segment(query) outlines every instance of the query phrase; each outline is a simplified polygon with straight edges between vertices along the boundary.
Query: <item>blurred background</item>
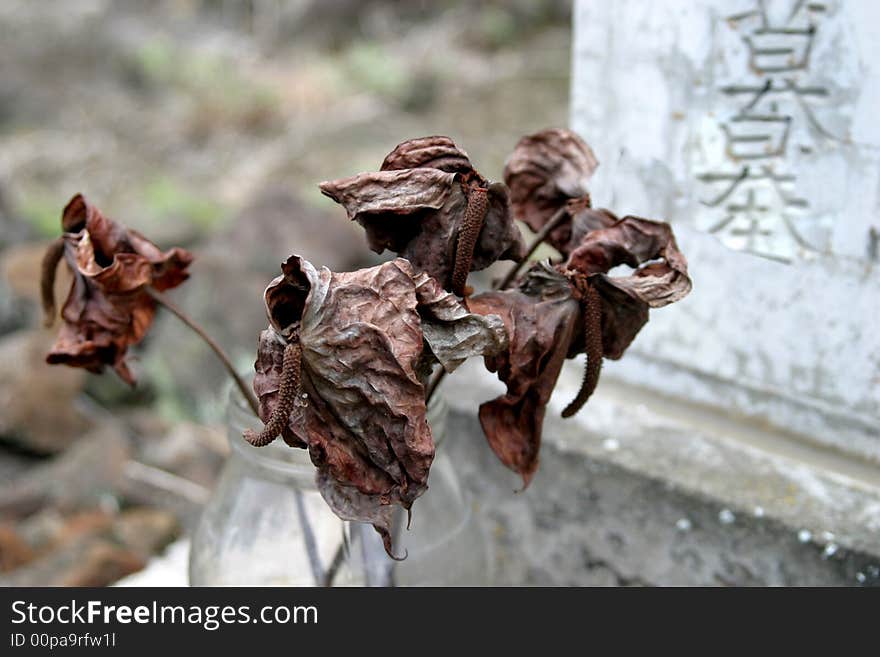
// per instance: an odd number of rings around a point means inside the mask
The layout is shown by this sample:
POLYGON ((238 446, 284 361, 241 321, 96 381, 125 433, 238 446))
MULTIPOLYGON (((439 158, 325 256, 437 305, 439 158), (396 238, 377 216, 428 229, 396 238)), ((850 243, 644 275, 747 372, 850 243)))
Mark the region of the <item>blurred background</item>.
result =
POLYGON ((196 254, 191 280, 173 295, 228 351, 242 370, 251 369, 258 333, 265 325, 261 292, 291 251, 334 269, 350 269, 376 261, 358 228, 349 223, 343 210, 318 192, 317 182, 377 168, 388 151, 405 138, 448 133, 466 150, 482 173, 498 180, 504 161, 521 135, 546 127, 567 124, 571 41, 570 3, 564 0, 414 2, 406 0, 165 0, 153 2, 94 0, 5 0, 0 7, 0 373, 0 584, 108 584, 143 567, 150 557, 195 523, 228 449, 223 431, 225 375, 208 350, 173 318, 162 313, 143 345, 132 352, 139 385, 131 390, 111 373, 99 377, 65 367, 49 367, 42 361, 57 329, 39 329, 38 262, 47 241, 60 233, 60 211, 73 193, 82 192, 109 216, 138 229, 162 247, 185 246, 196 254))

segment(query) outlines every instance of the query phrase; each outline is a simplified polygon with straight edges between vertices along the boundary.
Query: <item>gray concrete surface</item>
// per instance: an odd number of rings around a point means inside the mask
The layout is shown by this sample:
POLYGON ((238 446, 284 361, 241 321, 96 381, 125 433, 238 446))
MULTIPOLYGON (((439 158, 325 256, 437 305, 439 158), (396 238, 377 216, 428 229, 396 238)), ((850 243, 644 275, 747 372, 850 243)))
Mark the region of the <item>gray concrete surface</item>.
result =
POLYGON ((587 406, 573 420, 561 420, 558 412, 575 392, 579 377, 575 362, 566 368, 546 420, 541 465, 530 488, 520 493, 518 477, 501 466, 487 447, 471 406, 500 392, 497 383, 474 362, 452 376, 447 383, 452 411, 446 444, 486 523, 496 563, 495 582, 504 585, 880 585, 880 479, 873 468, 834 452, 804 451, 801 442, 699 407, 686 409, 683 405, 606 377, 587 406))

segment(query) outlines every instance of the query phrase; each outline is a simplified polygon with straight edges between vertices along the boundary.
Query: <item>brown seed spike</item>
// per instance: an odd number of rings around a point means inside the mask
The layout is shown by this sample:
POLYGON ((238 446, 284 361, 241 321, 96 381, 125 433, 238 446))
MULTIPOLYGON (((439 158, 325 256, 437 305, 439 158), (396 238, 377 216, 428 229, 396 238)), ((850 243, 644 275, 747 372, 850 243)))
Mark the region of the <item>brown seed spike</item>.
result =
POLYGON ((55 320, 56 310, 54 295, 54 289, 57 266, 64 254, 64 239, 59 237, 48 246, 41 263, 41 279, 40 284, 42 305, 44 313, 44 323, 45 327, 51 327, 55 320))
POLYGON ((597 289, 588 283, 581 290, 581 304, 583 312, 585 348, 587 359, 583 381, 575 399, 562 411, 562 418, 569 418, 576 414, 588 400, 596 388, 601 371, 603 354, 601 301, 597 289))
POLYGON ((302 353, 298 335, 294 334, 284 351, 278 396, 278 403, 262 431, 258 433, 253 430, 248 429, 243 434, 244 439, 255 447, 263 447, 273 442, 282 431, 288 422, 297 398, 301 393, 301 361, 302 353))
POLYGON ((472 265, 474 249, 478 240, 488 209, 488 189, 483 187, 473 187, 469 189, 467 207, 464 219, 460 229, 456 250, 454 268, 452 276, 452 291, 459 296, 464 296, 466 283, 472 265))

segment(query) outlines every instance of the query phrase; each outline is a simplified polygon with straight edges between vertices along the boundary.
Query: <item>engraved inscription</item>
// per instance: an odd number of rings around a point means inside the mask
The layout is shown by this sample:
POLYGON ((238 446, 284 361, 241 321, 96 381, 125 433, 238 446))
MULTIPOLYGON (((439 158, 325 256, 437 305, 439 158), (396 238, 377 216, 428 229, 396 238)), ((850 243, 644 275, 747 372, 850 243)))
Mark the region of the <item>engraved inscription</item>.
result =
POLYGON ((702 227, 715 234, 732 248, 786 261, 828 249, 829 226, 817 225, 809 198, 797 191, 798 174, 793 155, 805 156, 824 143, 839 140, 819 119, 814 106, 829 99, 829 89, 812 79, 811 70, 815 42, 827 9, 822 3, 797 0, 781 13, 775 4, 772 13, 767 1, 757 0, 753 8, 727 17, 724 28, 735 32, 747 55, 730 61, 744 61, 748 65, 738 74, 739 78, 718 87, 724 106, 718 116, 718 128, 723 138, 723 152, 714 165, 698 173, 701 203, 709 210, 703 218, 702 227), (797 128, 798 139, 792 139, 797 128))

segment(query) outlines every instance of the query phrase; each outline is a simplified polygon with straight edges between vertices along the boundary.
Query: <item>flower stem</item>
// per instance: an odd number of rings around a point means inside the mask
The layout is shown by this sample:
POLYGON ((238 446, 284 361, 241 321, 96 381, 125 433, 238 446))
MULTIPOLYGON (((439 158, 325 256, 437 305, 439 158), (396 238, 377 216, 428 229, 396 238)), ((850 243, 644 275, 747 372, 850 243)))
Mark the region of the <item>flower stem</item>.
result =
POLYGON ((41 263, 41 298, 44 315, 44 324, 47 328, 53 325, 56 314, 56 309, 54 295, 54 285, 56 277, 57 266, 64 254, 64 239, 60 236, 48 246, 41 263))
POLYGON ((426 394, 426 405, 430 400, 441 382, 445 378, 446 371, 442 366, 437 372, 432 375, 427 385, 426 394))
MULTIPOLYGON (((504 277, 493 285, 494 290, 506 290, 514 280, 521 267, 546 239, 552 230, 561 225, 568 215, 567 208, 564 206, 557 211, 535 236, 533 240, 529 245, 525 255, 520 261, 513 264, 504 277)), ((441 368, 432 375, 426 387, 426 402, 430 401, 446 374, 445 369, 441 368)))
POLYGON ((214 352, 232 378, 255 415, 259 418, 259 406, 251 390, 238 374, 227 355, 215 340, 210 337, 203 328, 199 325, 185 312, 164 295, 152 288, 147 288, 147 292, 155 301, 173 314, 202 339, 214 352))
POLYGON ((568 214, 567 207, 563 206, 553 214, 549 221, 536 233, 534 239, 530 244, 525 255, 519 262, 515 262, 511 268, 504 277, 494 288, 501 290, 507 289, 516 276, 522 266, 545 240, 552 231, 563 223, 568 214))
POLYGON ((324 587, 332 587, 336 576, 343 564, 345 557, 345 553, 344 544, 341 544, 337 549, 327 570, 324 577, 323 584, 324 587))

